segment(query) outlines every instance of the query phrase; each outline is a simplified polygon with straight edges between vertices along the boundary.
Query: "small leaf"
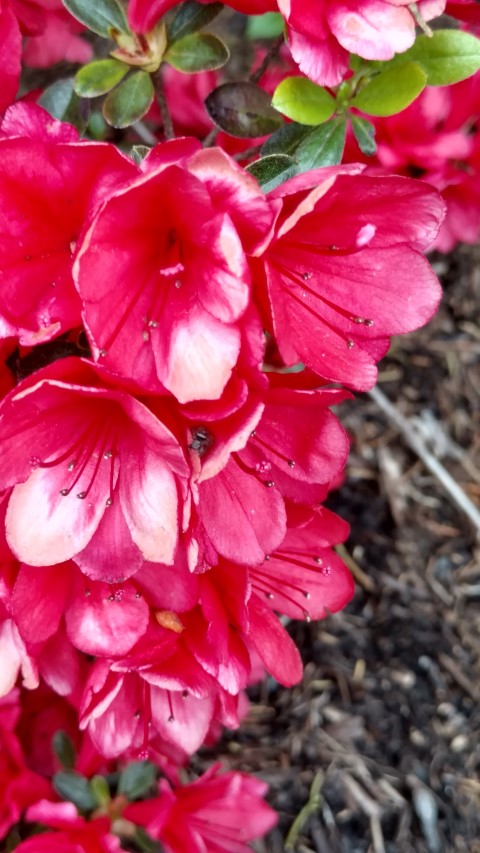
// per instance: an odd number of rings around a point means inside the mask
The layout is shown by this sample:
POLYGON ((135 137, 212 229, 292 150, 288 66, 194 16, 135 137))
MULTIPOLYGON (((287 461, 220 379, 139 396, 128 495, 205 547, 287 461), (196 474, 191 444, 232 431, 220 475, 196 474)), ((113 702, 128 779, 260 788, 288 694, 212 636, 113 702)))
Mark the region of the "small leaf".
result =
POLYGON ((74 79, 74 89, 77 94, 82 97, 91 98, 99 96, 108 92, 112 89, 123 79, 130 69, 129 66, 114 59, 105 59, 92 62, 81 68, 77 73, 74 79))
POLYGON ((134 843, 136 848, 143 853, 163 853, 164 849, 160 842, 150 837, 142 827, 136 827, 132 840, 134 843))
POLYGON ((298 147, 296 153, 296 158, 302 172, 319 167, 341 164, 345 144, 346 130, 346 122, 344 118, 332 120, 312 131, 298 147))
POLYGON ((252 40, 266 40, 279 37, 284 31, 285 24, 281 15, 276 12, 266 12, 268 13, 257 15, 251 15, 247 17, 246 37, 252 40))
POLYGON ((437 86, 449 85, 471 77, 480 69, 480 39, 466 32, 460 30, 450 29, 448 30, 436 30, 431 37, 424 35, 418 36, 414 44, 407 52, 396 57, 389 64, 401 65, 412 60, 418 63, 426 73, 428 85, 437 86))
POLYGON ((283 154, 274 154, 262 158, 247 166, 246 170, 255 177, 265 193, 269 192, 285 181, 294 176, 298 173, 298 166, 293 158, 283 154))
POLYGON ((82 133, 87 126, 89 118, 90 110, 88 101, 79 98, 74 91, 73 86, 73 78, 68 78, 57 81, 45 89, 38 103, 48 111, 52 117, 69 123, 73 125, 82 133))
POLYGON ((281 127, 271 135, 262 147, 261 153, 264 157, 273 154, 280 154, 293 155, 301 141, 309 134, 312 128, 294 123, 290 123, 281 127))
POLYGON ((62 0, 63 4, 72 15, 89 29, 95 33, 102 36, 109 37, 112 29, 128 33, 129 29, 122 4, 116 0, 62 0))
POLYGON ((96 808, 98 804, 90 788, 88 780, 80 774, 72 770, 68 771, 61 771, 55 774, 53 778, 53 785, 58 794, 65 800, 71 802, 81 811, 87 812, 96 808))
POLYGON ((413 62, 408 62, 398 67, 388 67, 370 80, 367 84, 355 97, 351 102, 351 106, 357 108, 370 115, 377 116, 389 116, 401 112, 415 100, 425 87, 427 80, 426 74, 418 64, 413 62))
POLYGON ((153 85, 149 74, 142 71, 137 71, 119 84, 106 98, 103 105, 103 114, 106 121, 115 128, 124 128, 131 125, 143 117, 148 110, 153 100, 154 94, 153 85))
POLYGON ((174 42, 169 48, 164 57, 175 69, 184 73, 195 73, 200 71, 215 70, 226 64, 230 56, 227 46, 216 36, 209 33, 194 33, 174 42))
POLYGON ((277 110, 298 123, 306 125, 318 125, 328 120, 335 113, 336 104, 335 100, 326 90, 307 79, 302 77, 288 77, 281 82, 274 92, 272 103, 277 110))
POLYGON ((200 4, 191 0, 187 0, 187 2, 182 3, 168 29, 168 42, 170 45, 175 41, 200 30, 214 19, 222 11, 224 7, 222 3, 211 3, 207 5, 200 4))
POLYGON ((150 146, 140 145, 133 145, 130 151, 130 157, 137 165, 141 164, 143 160, 151 150, 150 146))
POLYGON ((98 805, 103 806, 107 805, 111 800, 110 788, 106 779, 100 775, 95 775, 90 781, 90 788, 95 798, 98 805))
POLYGON ((145 795, 155 784, 157 776, 157 770, 155 765, 148 761, 131 762, 122 772, 119 781, 118 790, 118 794, 123 794, 131 801, 138 799, 145 795))
POLYGON ((52 745, 54 752, 60 763, 65 769, 73 769, 75 762, 75 749, 72 741, 65 731, 59 730, 54 735, 52 739, 52 745))
POLYGON ((350 118, 354 135, 359 147, 363 154, 370 156, 375 155, 377 148, 375 140, 375 128, 373 124, 365 119, 352 114, 350 118))
POLYGON ((265 135, 274 131, 283 124, 283 120, 279 113, 271 106, 270 97, 261 87, 249 82, 238 82, 234 83, 226 83, 212 91, 205 101, 206 108, 215 125, 230 135, 239 138, 252 138, 265 135))

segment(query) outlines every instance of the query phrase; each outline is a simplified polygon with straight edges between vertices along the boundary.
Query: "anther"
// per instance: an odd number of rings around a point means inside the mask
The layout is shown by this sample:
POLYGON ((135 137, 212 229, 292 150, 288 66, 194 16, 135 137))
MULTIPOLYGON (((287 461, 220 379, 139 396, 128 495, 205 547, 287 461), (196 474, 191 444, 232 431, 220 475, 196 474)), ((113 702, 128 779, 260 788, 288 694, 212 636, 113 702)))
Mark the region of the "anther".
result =
POLYGON ((294 468, 296 463, 295 462, 293 459, 289 459, 288 462, 288 466, 293 469, 294 468))
POLYGON ((105 502, 105 506, 108 507, 112 506, 113 502, 112 498, 107 498, 105 502))
POLYGON ((77 494, 77 498, 83 500, 87 496, 87 492, 85 491, 81 491, 81 492, 77 494))
POLYGON ((115 598, 114 594, 111 594, 108 598, 109 601, 114 601, 115 599, 115 598))
POLYGON ((275 486, 275 482, 272 480, 267 480, 269 481, 265 481, 264 484, 266 487, 270 488, 275 486))
POLYGON ((272 600, 274 597, 275 596, 271 593, 266 592, 265 595, 265 596, 268 600, 272 600))
POLYGON ((312 277, 312 273, 310 272, 304 272, 302 275, 302 279, 305 281, 307 281, 311 279, 312 277))
POLYGON ((159 324, 157 321, 151 320, 149 321, 148 322, 148 326, 152 328, 158 328, 159 324))
POLYGON ((99 352, 99 356, 104 357, 107 355, 107 350, 105 349, 100 349, 99 352))
POLYGON ((73 461, 68 464, 67 469, 68 471, 72 471, 75 467, 76 462, 74 461, 73 461))
POLYGON ((309 623, 312 621, 311 618, 310 614, 309 614, 305 611, 304 610, 304 614, 305 620, 308 624, 309 623))
POLYGON ((175 288, 179 290, 182 285, 182 284, 181 280, 176 280, 174 283, 175 288))
POLYGON ((189 695, 188 690, 183 690, 182 693, 182 698, 187 699, 189 695))
POLYGON ((349 339, 348 339, 346 343, 348 349, 352 349, 355 345, 353 340, 349 339))
POLYGON ((302 591, 304 592, 302 593, 305 599, 309 600, 311 597, 311 596, 310 592, 306 591, 302 591))
POLYGON ((90 589, 86 588, 88 589, 85 589, 84 593, 85 597, 89 597, 91 594, 91 593, 90 589))
POLYGON ((63 496, 67 496, 69 493, 69 489, 67 488, 65 488, 60 490, 59 494, 63 496))
POLYGON ((106 460, 110 459, 112 457, 113 453, 110 449, 109 451, 105 451, 103 455, 103 458, 106 460))
POLYGON ((142 333, 142 338, 144 342, 148 341, 150 336, 148 331, 144 330, 142 333))
POLYGON ((316 564, 321 566, 322 564, 323 566, 323 561, 320 557, 316 556, 313 559, 316 564))

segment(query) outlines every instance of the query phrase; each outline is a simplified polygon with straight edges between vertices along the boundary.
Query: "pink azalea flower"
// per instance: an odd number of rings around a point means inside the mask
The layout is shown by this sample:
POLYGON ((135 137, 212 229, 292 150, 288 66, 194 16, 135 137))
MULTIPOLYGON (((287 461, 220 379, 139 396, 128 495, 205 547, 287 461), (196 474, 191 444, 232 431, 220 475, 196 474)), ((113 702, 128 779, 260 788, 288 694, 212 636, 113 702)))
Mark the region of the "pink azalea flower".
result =
POLYGON ((52 828, 54 832, 45 832, 38 834, 23 842, 16 849, 23 853, 120 853, 121 849, 120 839, 110 832, 110 818, 102 817, 88 821, 78 814, 76 807, 70 802, 57 803, 41 798, 39 802, 29 808, 26 815, 27 821, 52 828))
POLYGON ((164 563, 173 563, 182 513, 189 505, 179 506, 179 501, 185 501, 189 470, 182 451, 172 433, 141 403, 123 391, 102 383, 103 372, 81 359, 72 358, 58 361, 21 383, 1 404, 0 435, 8 463, 2 466, 0 489, 12 488, 6 519, 7 539, 12 550, 21 561, 33 566, 47 566, 61 563, 74 557, 81 570, 95 579, 110 581, 121 580, 133 574, 146 559, 164 563))
MULTIPOLYGON (((129 0, 128 9, 128 17, 130 26, 133 31, 140 33, 147 32, 152 29, 159 19, 163 16, 173 7, 178 4, 178 0, 129 0)), ((260 14, 270 11, 275 11, 277 8, 276 0, 228 0, 228 5, 245 14, 260 14)), ((213 2, 213 0, 201 0, 201 2, 213 2)))
POLYGON ((17 92, 21 68, 21 59, 22 39, 20 30, 15 16, 9 7, 2 4, 0 12, 0 114, 13 102, 17 92))
MULTIPOLYGON (((322 85, 334 86, 340 83, 348 70, 349 52, 370 60, 387 60, 411 47, 415 39, 415 21, 408 7, 410 0, 278 0, 278 6, 288 25, 288 42, 293 56, 299 67, 309 78, 322 85)), ((420 0, 417 7, 426 21, 441 14, 445 6, 445 0, 420 0)))
POLYGON ((276 203, 281 199, 283 207, 276 224, 275 236, 256 265, 256 286, 261 287, 263 275, 268 294, 272 319, 265 317, 265 324, 271 326, 283 359, 287 365, 302 361, 322 377, 363 391, 373 386, 377 375, 375 364, 388 350, 389 336, 410 331, 424 324, 435 313, 441 293, 438 281, 421 253, 432 244, 443 216, 443 204, 437 192, 423 183, 395 177, 375 177, 359 174, 360 166, 341 166, 317 170, 287 181, 268 196, 276 203))
POLYGON ((155 799, 141 803, 130 804, 124 811, 125 818, 145 827, 148 833, 164 845, 166 853, 219 853, 247 853, 250 849, 247 843, 262 836, 275 826, 277 817, 273 810, 262 800, 267 790, 266 784, 244 773, 234 772, 220 773, 220 765, 215 765, 192 784, 171 788, 166 781, 160 784, 160 795, 155 799))
POLYGON ((251 251, 264 236, 272 221, 265 197, 254 180, 219 150, 208 149, 172 162, 181 142, 158 146, 147 159, 145 175, 111 197, 103 206, 86 235, 76 262, 77 287, 84 305, 84 319, 96 359, 147 389, 157 391, 167 388, 182 403, 200 399, 217 399, 221 395, 238 360, 241 344, 239 323, 250 302, 250 278, 244 250, 251 251), (116 259, 112 269, 112 252, 116 259))
POLYGON ((47 781, 27 768, 21 746, 14 733, 0 725, 0 838, 4 838, 10 829, 20 818, 25 808, 38 800, 51 794, 51 786, 47 781))
POLYGON ((72 256, 87 220, 106 194, 137 172, 137 168, 112 145, 100 143, 78 142, 75 129, 54 120, 41 108, 33 104, 19 104, 10 108, 2 124, 2 131, 12 138, 0 138, 0 154, 2 161, 0 180, 0 201, 2 212, 0 223, 0 337, 18 337, 20 343, 27 346, 51 339, 63 331, 81 324, 81 303, 73 285, 71 274, 72 256))

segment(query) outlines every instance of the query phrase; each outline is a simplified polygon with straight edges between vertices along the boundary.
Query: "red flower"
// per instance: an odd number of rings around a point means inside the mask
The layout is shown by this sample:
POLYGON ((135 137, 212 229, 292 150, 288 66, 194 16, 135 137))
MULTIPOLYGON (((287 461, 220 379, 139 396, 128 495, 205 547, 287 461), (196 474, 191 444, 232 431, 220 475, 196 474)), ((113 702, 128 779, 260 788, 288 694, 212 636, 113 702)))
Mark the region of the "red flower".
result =
POLYGON ((28 809, 26 817, 28 821, 33 822, 51 827, 55 831, 36 834, 31 838, 21 843, 16 849, 22 853, 120 853, 121 849, 120 839, 110 832, 110 818, 103 817, 87 821, 84 817, 79 815, 75 806, 70 802, 56 803, 43 799, 28 809))
POLYGON ((1 407, 0 435, 7 461, 2 468, 0 488, 13 488, 7 511, 6 528, 10 547, 20 560, 34 566, 55 565, 73 557, 85 573, 95 578, 108 581, 123 579, 133 574, 146 559, 166 563, 173 562, 177 543, 179 520, 179 498, 184 501, 189 470, 182 451, 172 433, 141 403, 125 392, 102 384, 103 373, 80 359, 71 358, 56 362, 22 383, 5 399, 1 407))
POLYGON ((270 226, 271 216, 266 199, 255 181, 219 150, 206 150, 184 157, 180 143, 168 143, 153 150, 145 165, 148 173, 111 197, 104 205, 87 233, 76 263, 77 288, 84 303, 84 318, 96 359, 149 390, 160 391, 166 387, 181 402, 219 398, 238 360, 241 343, 239 323, 250 302, 250 278, 244 250, 252 251, 270 226))
POLYGON ((159 840, 165 847, 167 853, 250 853, 248 842, 264 835, 277 823, 277 816, 263 800, 267 788, 266 784, 244 773, 234 772, 220 773, 220 765, 215 765, 192 784, 171 788, 166 781, 160 784, 160 797, 141 803, 130 804, 124 811, 125 818, 137 824, 145 826, 150 836, 159 840))
POLYGON ((88 217, 107 193, 137 171, 133 163, 108 144, 72 141, 74 129, 55 121, 41 108, 32 104, 19 104, 11 108, 2 129, 13 137, 0 139, 0 156, 2 160, 0 179, 0 202, 3 214, 0 224, 0 337, 18 336, 21 343, 28 346, 47 340, 81 323, 81 305, 71 278, 72 255, 88 217))
POLYGON ((47 796, 51 793, 51 787, 44 779, 27 768, 20 744, 15 735, 0 725, 0 838, 4 838, 10 829, 20 818, 24 809, 42 797, 47 796))
MULTIPOLYGON (((303 72, 320 85, 334 86, 340 83, 348 70, 349 52, 371 60, 387 60, 411 47, 415 39, 415 20, 408 8, 410 0, 278 0, 278 6, 288 25, 288 42, 294 58, 303 72)), ((428 20, 441 14, 445 6, 445 0, 420 0, 418 7, 424 19, 428 20)))
POLYGON ((443 215, 443 204, 438 192, 422 183, 395 177, 381 178, 358 174, 362 167, 344 166, 320 169, 290 180, 269 195, 274 202, 283 201, 274 238, 256 266, 256 283, 260 288, 262 267, 273 320, 265 319, 265 324, 271 324, 281 355, 287 365, 302 361, 322 377, 363 391, 373 386, 377 375, 375 364, 388 350, 389 336, 410 331, 424 324, 435 313, 441 293, 438 281, 421 253, 433 242, 443 215))

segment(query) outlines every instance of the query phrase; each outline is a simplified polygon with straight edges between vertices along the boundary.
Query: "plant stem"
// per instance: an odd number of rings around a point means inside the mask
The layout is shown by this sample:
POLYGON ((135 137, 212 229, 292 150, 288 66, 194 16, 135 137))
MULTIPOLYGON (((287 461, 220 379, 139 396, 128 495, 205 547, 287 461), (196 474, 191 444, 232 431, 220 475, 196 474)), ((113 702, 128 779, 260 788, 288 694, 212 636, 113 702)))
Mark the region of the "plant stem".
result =
POLYGON ((270 63, 278 54, 284 41, 284 36, 282 33, 274 42, 260 64, 256 71, 251 74, 249 80, 253 83, 257 83, 261 78, 267 69, 270 63))
POLYGON ((154 86, 156 98, 158 103, 161 115, 165 140, 172 140, 175 136, 173 124, 166 97, 162 76, 162 65, 160 68, 152 75, 152 79, 154 86))

